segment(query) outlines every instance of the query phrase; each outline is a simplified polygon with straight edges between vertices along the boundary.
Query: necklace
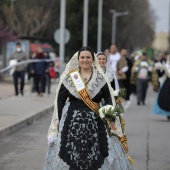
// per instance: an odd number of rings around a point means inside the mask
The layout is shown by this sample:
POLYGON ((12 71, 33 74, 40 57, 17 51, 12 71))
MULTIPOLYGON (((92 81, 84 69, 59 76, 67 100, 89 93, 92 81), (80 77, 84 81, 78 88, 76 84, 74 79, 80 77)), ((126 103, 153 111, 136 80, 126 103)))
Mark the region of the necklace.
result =
POLYGON ((93 72, 92 70, 90 77, 88 81, 87 82, 87 78, 84 78, 85 84, 86 86, 91 79, 93 74, 93 72))
POLYGON ((85 83, 87 80, 87 78, 84 78, 85 83))
MULTIPOLYGON (((83 79, 85 83, 86 86, 91 79, 93 74, 93 68, 92 66, 91 74, 89 78, 90 79, 84 78, 83 79)), ((81 73, 81 69, 79 69, 80 75, 81 73)))

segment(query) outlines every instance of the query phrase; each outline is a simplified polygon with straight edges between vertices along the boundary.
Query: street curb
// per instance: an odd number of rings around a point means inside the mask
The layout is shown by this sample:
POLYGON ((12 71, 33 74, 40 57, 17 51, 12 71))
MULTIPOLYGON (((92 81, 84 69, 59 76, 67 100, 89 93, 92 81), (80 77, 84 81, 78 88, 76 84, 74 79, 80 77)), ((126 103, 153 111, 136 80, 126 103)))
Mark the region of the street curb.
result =
POLYGON ((44 116, 48 114, 51 114, 52 110, 53 112, 54 106, 54 105, 51 106, 38 112, 34 113, 33 114, 28 116, 28 117, 23 118, 23 121, 22 119, 15 123, 10 125, 10 126, 3 128, 5 129, 0 130, 0 138, 4 136, 8 135, 13 132, 28 125, 31 125, 34 121, 39 119, 44 116))

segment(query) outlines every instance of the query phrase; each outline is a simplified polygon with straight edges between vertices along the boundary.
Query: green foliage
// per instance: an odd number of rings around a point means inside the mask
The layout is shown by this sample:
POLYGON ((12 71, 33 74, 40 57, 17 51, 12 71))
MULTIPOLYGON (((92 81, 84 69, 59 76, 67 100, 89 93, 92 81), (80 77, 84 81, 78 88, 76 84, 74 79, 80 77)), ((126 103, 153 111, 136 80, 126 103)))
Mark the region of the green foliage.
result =
POLYGON ((120 87, 118 96, 124 99, 126 98, 127 92, 126 88, 121 88, 120 87))
MULTIPOLYGON (((132 49, 136 47, 141 47, 150 45, 152 41, 154 33, 153 23, 155 22, 153 13, 150 9, 148 0, 131 0, 127 2, 127 0, 103 0, 103 11, 102 34, 102 51, 110 47, 111 42, 112 22, 112 15, 110 12, 111 9, 115 9, 117 11, 121 12, 128 11, 130 15, 126 16, 117 17, 116 38, 116 44, 118 45, 119 49, 123 48, 132 49), (146 38, 143 37, 148 37, 146 38)), ((72 36, 70 41, 66 47, 66 53, 70 56, 82 46, 83 32, 83 1, 69 0, 67 3, 67 26, 70 31, 72 36), (75 30, 75 23, 77 28, 75 30)), ((96 51, 97 46, 97 42, 98 12, 98 0, 89 0, 89 10, 88 33, 88 45, 92 47, 96 51)))
MULTIPOLYGON (((126 48, 131 50, 136 47, 144 47, 150 46, 153 38, 154 32, 154 24, 155 20, 153 12, 150 9, 149 0, 129 0, 131 1, 123 0, 103 0, 103 9, 102 32, 102 50, 103 52, 106 48, 110 48, 111 43, 112 21, 112 15, 110 12, 111 8, 119 12, 123 12, 125 11, 129 12, 129 16, 123 16, 117 17, 116 32, 116 43, 119 49, 126 48)), ((4 5, 7 7, 5 17, 5 21, 8 21, 8 27, 19 36, 28 36, 32 37, 34 36, 43 38, 47 39, 51 42, 54 42, 54 31, 59 28, 60 24, 60 0, 55 0, 51 1, 47 0, 22 0, 18 0, 14 1, 14 8, 15 12, 13 13, 10 10, 10 0, 0 0, 0 8, 4 5), (42 23, 42 19, 45 14, 49 14, 41 28, 42 29, 34 28, 33 20, 37 19, 37 24, 38 22, 42 23), (39 18, 33 17, 29 13, 28 11, 36 12, 40 14, 39 18), (40 7, 43 9, 43 13, 38 12, 40 7), (20 30, 26 30, 26 28, 30 28, 26 32, 20 30), (35 31, 33 30, 39 30, 34 33, 30 33, 35 31), (14 18, 17 22, 14 23, 14 18)), ((71 57, 77 50, 81 48, 82 44, 83 36, 83 10, 84 0, 67 0, 66 11, 66 26, 69 31, 71 35, 70 40, 66 46, 66 56, 71 57)), ((89 0, 89 7, 88 36, 88 45, 92 47, 96 53, 97 45, 97 38, 98 16, 98 0, 89 0)), ((54 43, 56 49, 58 48, 58 44, 54 43)), ((38 15, 35 12, 34 16, 38 15)))
POLYGON ((9 5, 10 4, 10 0, 0 0, 0 7, 3 5, 9 5))
POLYGON ((109 114, 107 114, 105 118, 113 122, 115 122, 115 116, 113 116, 109 114))

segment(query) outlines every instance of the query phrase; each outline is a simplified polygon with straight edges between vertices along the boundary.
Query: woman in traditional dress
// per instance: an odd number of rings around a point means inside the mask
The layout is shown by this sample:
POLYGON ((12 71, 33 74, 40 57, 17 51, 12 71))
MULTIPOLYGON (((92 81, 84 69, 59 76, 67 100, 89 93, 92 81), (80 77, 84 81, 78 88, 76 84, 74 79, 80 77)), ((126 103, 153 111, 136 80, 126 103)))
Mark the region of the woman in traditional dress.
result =
POLYGON ((108 80, 103 73, 98 63, 93 51, 90 47, 82 47, 71 59, 67 65, 65 70, 60 78, 60 82, 56 91, 56 98, 54 104, 55 105, 52 119, 48 134, 48 147, 44 170, 123 170, 134 170, 128 159, 128 156, 120 142, 116 136, 122 137, 123 133, 119 119, 114 120, 117 125, 114 131, 115 136, 109 136, 107 129, 101 118, 97 115, 97 111, 100 110, 98 103, 104 98, 105 104, 109 104, 115 107, 114 95, 111 95, 113 91, 108 80))
POLYGON ((155 68, 157 71, 159 77, 160 87, 158 93, 157 99, 155 101, 153 109, 153 113, 164 116, 167 116, 167 119, 170 120, 170 56, 169 56, 166 63, 160 62, 159 62, 155 64, 155 68))
POLYGON ((117 78, 115 72, 114 72, 110 69, 107 67, 106 66, 107 61, 107 57, 105 53, 103 52, 98 52, 97 54, 98 62, 103 71, 106 75, 106 76, 111 83, 114 79, 115 85, 115 89, 113 90, 118 90, 119 88, 119 86, 117 78))

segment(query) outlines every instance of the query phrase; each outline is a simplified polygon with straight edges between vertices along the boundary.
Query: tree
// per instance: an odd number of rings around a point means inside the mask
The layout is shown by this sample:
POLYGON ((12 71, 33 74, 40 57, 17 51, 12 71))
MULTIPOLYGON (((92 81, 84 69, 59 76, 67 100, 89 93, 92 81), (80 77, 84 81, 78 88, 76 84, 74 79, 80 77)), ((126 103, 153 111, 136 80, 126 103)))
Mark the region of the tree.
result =
POLYGON ((10 30, 6 27, 5 27, 4 23, 0 17, 0 45, 2 45, 6 43, 8 41, 16 41, 17 39, 17 37, 13 35, 13 33, 9 31, 10 30))
MULTIPOLYGON (((126 0, 113 0, 115 1, 110 0, 106 0, 105 2, 104 0, 104 21, 103 23, 106 28, 104 31, 104 35, 106 35, 106 40, 111 42, 110 38, 111 36, 106 32, 111 32, 111 17, 110 19, 111 14, 109 12, 110 9, 114 9, 119 12, 123 12, 125 11, 129 12, 129 16, 125 16, 117 17, 116 40, 116 44, 118 45, 119 49, 124 48, 128 48, 126 49, 132 50, 136 47, 139 47, 150 46, 153 38, 154 30, 155 16, 154 18, 153 12, 150 8, 148 0, 132 0, 127 2, 126 0)), ((105 48, 107 44, 105 42, 104 46, 105 48)))
POLYGON ((32 37, 35 36, 42 37, 45 35, 49 35, 45 32, 53 25, 52 21, 54 17, 53 16, 53 11, 51 10, 58 1, 37 0, 35 1, 31 0, 27 1, 28 0, 24 0, 17 2, 11 7, 9 5, 5 5, 0 9, 4 12, 6 22, 10 29, 20 37, 28 36, 32 37))
MULTIPOLYGON (((121 12, 128 11, 130 15, 126 16, 122 16, 117 18, 116 39, 116 44, 118 45, 119 49, 123 48, 127 48, 128 50, 132 50, 137 47, 149 47, 152 41, 154 33, 154 28, 155 18, 153 12, 150 8, 148 0, 103 0, 103 13, 102 36, 102 50, 109 48, 111 44, 112 20, 112 15, 110 12, 111 9, 115 9, 116 11, 121 12)), ((55 0, 51 1, 47 0, 21 0, 16 1, 13 7, 8 4, 7 0, 3 0, 4 4, 1 8, 5 15, 5 20, 11 31, 15 33, 20 37, 31 37, 44 38, 54 44, 56 49, 59 46, 55 44, 53 39, 54 31, 59 28, 60 14, 60 0, 55 0)), ((67 0, 66 11, 66 28, 70 31, 71 37, 70 41, 66 45, 66 55, 71 56, 75 52, 82 46, 83 32, 83 0, 79 1, 75 0, 67 0)), ((98 6, 98 0, 89 0, 89 6, 88 39, 88 44, 96 51, 97 46, 98 6)))
MULTIPOLYGON (((110 12, 111 9, 115 9, 116 11, 121 12, 128 11, 130 15, 126 16, 122 16, 117 18, 116 44, 118 45, 119 49, 123 48, 127 48, 128 50, 132 50, 137 47, 149 47, 152 41, 154 33, 154 28, 155 18, 153 12, 150 8, 148 0, 132 0, 127 2, 127 0, 103 0, 103 13, 102 36, 102 50, 110 47, 111 43, 111 39, 112 15, 110 12)), ((82 44, 83 28, 83 1, 69 0, 67 3, 67 20, 66 24, 71 33, 71 38, 70 42, 65 46, 69 49, 68 51, 72 53, 79 49, 82 44)), ((96 52, 97 45, 97 30, 98 4, 98 0, 89 0, 89 18, 88 27, 89 25, 88 32, 88 44, 93 47, 96 52)))

